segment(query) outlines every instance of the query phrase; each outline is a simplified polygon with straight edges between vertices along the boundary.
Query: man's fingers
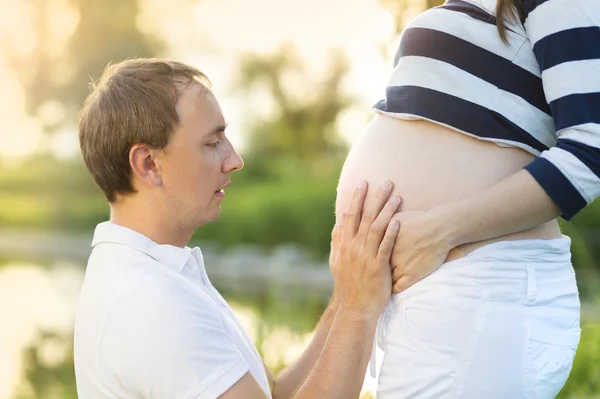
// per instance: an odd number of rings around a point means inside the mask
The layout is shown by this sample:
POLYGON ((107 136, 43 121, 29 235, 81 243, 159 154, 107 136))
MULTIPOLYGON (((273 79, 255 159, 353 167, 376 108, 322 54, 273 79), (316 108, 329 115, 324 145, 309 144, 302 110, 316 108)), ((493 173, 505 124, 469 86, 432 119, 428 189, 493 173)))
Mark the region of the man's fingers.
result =
POLYGON ((339 220, 337 220, 332 231, 332 242, 339 242, 341 233, 343 229, 344 220, 346 215, 347 214, 343 213, 339 216, 339 220))
POLYGON ((339 220, 334 227, 332 231, 331 238, 331 246, 332 250, 334 249, 339 250, 339 246, 343 229, 343 225, 345 216, 345 212, 341 214, 339 220))
POLYGON ((389 263, 394 245, 400 226, 399 222, 396 220, 392 220, 386 230, 382 241, 380 245, 377 253, 377 257, 384 260, 389 263))
MULTIPOLYGON (((377 189, 375 200, 370 203, 368 207, 364 209, 359 228, 358 234, 362 236, 366 240, 372 225, 379 217, 387 202, 393 189, 393 183, 390 181, 386 181, 377 189)), ((381 231, 380 240, 384 233, 388 223, 386 222, 381 231)))
POLYGON ((340 250, 340 241, 341 241, 344 218, 346 214, 342 213, 339 219, 333 228, 331 232, 331 242, 329 252, 329 265, 331 266, 335 260, 340 250))
POLYGON ((355 189, 344 221, 343 236, 346 239, 352 239, 357 233, 360 223, 363 205, 367 190, 367 182, 360 180, 355 189))
POLYGON ((371 225, 369 229, 366 242, 367 250, 374 254, 378 253, 380 244, 382 244, 382 240, 390 224, 390 221, 396 213, 402 201, 400 196, 395 195, 389 199, 375 220, 371 225))

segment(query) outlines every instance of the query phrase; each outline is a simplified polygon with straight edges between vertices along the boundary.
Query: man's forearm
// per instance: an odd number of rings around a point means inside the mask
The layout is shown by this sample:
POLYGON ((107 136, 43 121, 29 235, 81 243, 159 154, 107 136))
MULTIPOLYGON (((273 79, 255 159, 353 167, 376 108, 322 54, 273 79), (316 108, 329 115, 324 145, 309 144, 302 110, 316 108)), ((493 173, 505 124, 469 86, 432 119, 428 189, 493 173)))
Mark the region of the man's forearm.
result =
POLYGON ((310 344, 298 359, 278 375, 275 381, 273 392, 273 399, 285 399, 293 397, 293 395, 307 377, 318 359, 323 347, 334 319, 337 312, 337 303, 333 297, 328 306, 324 312, 315 330, 315 333, 310 344))
POLYGON ((523 170, 484 190, 456 202, 436 207, 429 211, 435 223, 443 233, 445 239, 453 246, 489 239, 525 230, 531 228, 560 216, 560 210, 542 188, 526 170, 523 170))
POLYGON ((317 361, 305 382, 301 386, 294 398, 298 399, 329 398, 358 398, 365 376, 367 364, 370 358, 377 321, 377 315, 340 308, 336 315, 320 355, 317 361))

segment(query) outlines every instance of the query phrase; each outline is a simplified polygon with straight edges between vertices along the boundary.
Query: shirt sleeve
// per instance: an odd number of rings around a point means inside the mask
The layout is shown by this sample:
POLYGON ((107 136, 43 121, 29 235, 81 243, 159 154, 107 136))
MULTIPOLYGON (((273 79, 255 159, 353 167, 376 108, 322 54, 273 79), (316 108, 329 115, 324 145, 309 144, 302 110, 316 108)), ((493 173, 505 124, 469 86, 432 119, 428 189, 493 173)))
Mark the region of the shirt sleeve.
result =
POLYGON ((600 3, 596 0, 529 0, 524 3, 528 9, 525 27, 536 57, 540 67, 545 95, 551 110, 557 134, 557 144, 525 167, 560 208, 565 219, 569 220, 600 195, 600 3))
POLYGON ((136 289, 121 298, 110 314, 103 329, 99 355, 103 384, 118 397, 132 397, 148 399, 202 398, 211 399, 218 398, 250 370, 248 365, 223 326, 220 315, 208 301, 204 302, 179 287, 170 287, 161 282, 143 284, 143 288, 136 289))

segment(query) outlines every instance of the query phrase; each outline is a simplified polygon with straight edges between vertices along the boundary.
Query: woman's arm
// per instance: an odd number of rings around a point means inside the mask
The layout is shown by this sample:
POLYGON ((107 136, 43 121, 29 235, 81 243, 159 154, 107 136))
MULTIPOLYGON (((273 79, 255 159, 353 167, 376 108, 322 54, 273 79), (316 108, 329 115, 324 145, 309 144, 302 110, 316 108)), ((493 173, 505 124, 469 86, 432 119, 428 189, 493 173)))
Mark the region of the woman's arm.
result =
POLYGON ((560 216, 561 212, 559 208, 526 169, 521 171, 494 185, 489 188, 456 202, 433 208, 429 213, 432 222, 452 247, 493 238, 529 229, 560 216))
POLYGON ((392 258, 394 269, 394 292, 401 292, 439 267, 445 260, 450 250, 462 244, 480 241, 528 229, 553 219, 561 214, 560 210, 544 190, 526 170, 521 171, 490 187, 456 202, 436 207, 426 212, 401 212, 394 217, 400 222, 400 231, 392 258))

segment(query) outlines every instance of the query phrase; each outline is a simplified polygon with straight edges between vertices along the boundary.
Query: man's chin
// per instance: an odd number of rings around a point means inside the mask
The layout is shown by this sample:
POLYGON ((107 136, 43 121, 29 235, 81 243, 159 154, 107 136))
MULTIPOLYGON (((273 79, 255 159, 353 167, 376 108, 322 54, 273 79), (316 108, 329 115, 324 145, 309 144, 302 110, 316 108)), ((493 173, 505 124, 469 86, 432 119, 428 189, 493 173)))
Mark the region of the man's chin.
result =
POLYGON ((199 219, 200 221, 197 228, 199 228, 206 224, 217 221, 219 218, 221 214, 222 210, 221 205, 219 205, 209 213, 205 214, 199 219))
POLYGON ((217 221, 221 215, 222 209, 221 205, 218 205, 216 209, 214 211, 213 218, 209 221, 217 221))

